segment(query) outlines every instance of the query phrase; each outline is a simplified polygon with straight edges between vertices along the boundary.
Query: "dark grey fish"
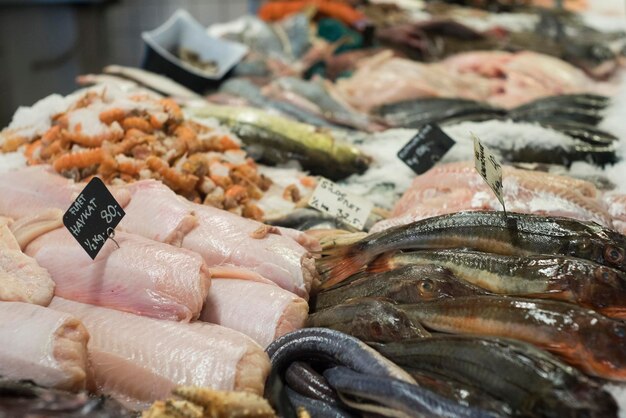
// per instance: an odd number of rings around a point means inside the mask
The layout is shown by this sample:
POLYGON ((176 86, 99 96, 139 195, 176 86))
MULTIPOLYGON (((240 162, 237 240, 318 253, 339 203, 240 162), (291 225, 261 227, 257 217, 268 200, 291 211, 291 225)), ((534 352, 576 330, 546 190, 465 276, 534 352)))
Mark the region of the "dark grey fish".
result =
POLYGON ((391 378, 378 376, 373 376, 353 371, 345 367, 336 367, 327 370, 324 375, 332 386, 340 395, 343 402, 354 408, 365 412, 378 413, 389 416, 395 411, 402 413, 410 417, 427 417, 434 416, 444 418, 492 418, 499 417, 496 413, 462 405, 421 387, 391 378))
POLYGON ((325 378, 316 371, 309 365, 303 362, 293 362, 288 368, 285 374, 285 381, 289 387, 301 395, 333 405, 338 405, 339 403, 335 393, 328 383, 325 378))
POLYGON ((559 217, 548 217, 528 214, 481 211, 471 211, 444 215, 429 218, 373 234, 351 245, 338 247, 328 251, 329 256, 318 261, 318 268, 326 281, 321 287, 327 288, 355 274, 381 254, 396 250, 451 248, 464 248, 505 255, 552 254, 582 258, 626 272, 626 236, 594 223, 559 217))
POLYGON ((551 355, 528 344, 512 340, 493 338, 478 338, 459 336, 439 336, 427 339, 375 345, 379 351, 408 370, 431 373, 477 388, 510 405, 516 413, 525 416, 558 417, 615 417, 617 413, 617 406, 614 399, 597 384, 570 366, 566 365, 551 355))
POLYGON ((328 365, 343 365, 364 373, 375 376, 379 375, 396 378, 404 382, 414 383, 413 379, 407 373, 362 342, 355 338, 337 331, 323 328, 307 328, 284 335, 268 346, 266 350, 272 364, 272 369, 265 386, 265 396, 276 410, 280 416, 289 417, 295 416, 295 411, 288 398, 283 380, 283 376, 289 366, 295 361, 319 361, 328 365))
POLYGON ((469 283, 458 279, 448 270, 433 264, 423 263, 419 265, 405 265, 385 271, 377 273, 364 274, 359 279, 342 286, 321 291, 315 296, 314 305, 315 311, 338 305, 353 298, 372 297, 381 297, 390 299, 397 303, 411 303, 448 297, 466 296, 485 293, 485 291, 469 283))
POLYGON ((288 387, 286 389, 287 395, 293 407, 297 409, 302 408, 306 410, 311 417, 320 418, 350 418, 355 416, 339 406, 305 396, 304 396, 288 387))
POLYGON ((350 335, 363 341, 374 342, 388 342, 408 339, 429 337, 430 333, 423 328, 417 321, 413 321, 401 310, 388 300, 381 298, 360 298, 326 309, 318 311, 310 315, 307 321, 307 327, 321 327, 330 328, 350 335))
POLYGON ((78 418, 82 417, 105 418, 129 418, 136 415, 122 406, 117 402, 105 396, 90 396, 86 392, 72 393, 59 390, 40 387, 29 381, 12 381, 0 377, 0 418, 33 417, 49 417, 78 418))

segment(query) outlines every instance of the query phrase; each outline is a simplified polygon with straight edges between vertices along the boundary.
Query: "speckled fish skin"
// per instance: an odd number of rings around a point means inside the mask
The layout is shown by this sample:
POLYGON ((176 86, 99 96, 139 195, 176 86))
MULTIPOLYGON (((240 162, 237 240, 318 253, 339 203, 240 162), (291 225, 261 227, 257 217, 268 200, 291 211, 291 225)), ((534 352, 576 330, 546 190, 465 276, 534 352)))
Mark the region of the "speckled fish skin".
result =
POLYGON ((399 411, 411 417, 434 416, 445 418, 494 418, 499 417, 496 413, 462 405, 421 387, 391 378, 379 376, 372 376, 356 372, 345 367, 335 367, 326 371, 324 375, 332 386, 342 395, 342 401, 347 402, 345 395, 359 397, 359 401, 348 402, 350 406, 367 411, 376 411, 363 406, 368 401, 374 401, 388 411, 399 411))
POLYGON ((408 370, 423 371, 436 374, 469 385, 509 404, 516 413, 524 416, 561 417, 617 417, 617 406, 613 398, 597 384, 573 368, 561 362, 551 355, 528 344, 517 341, 493 338, 477 338, 462 336, 442 336, 428 339, 407 341, 387 344, 380 344, 375 347, 383 354, 408 370))
POLYGON ((83 325, 74 316, 36 305, 19 302, 0 302, 0 373, 1 377, 17 380, 31 380, 39 385, 74 391, 84 389, 87 372, 87 345, 89 334, 83 325))
POLYGON ((307 325, 311 327, 327 327, 350 335, 363 341, 374 342, 389 342, 415 338, 430 337, 429 333, 416 321, 411 320, 405 313, 389 301, 381 298, 359 298, 316 312, 308 317, 307 325))
POLYGON ((60 228, 45 234, 31 242, 25 250, 26 254, 36 259, 39 264, 48 270, 56 285, 55 295, 77 301, 162 319, 177 321, 187 321, 198 317, 209 290, 210 278, 208 268, 199 255, 188 250, 161 243, 132 234, 121 232, 116 233, 115 239, 118 244, 108 240, 93 261, 66 228, 60 228))
POLYGON ((412 319, 418 321, 427 328, 441 332, 460 334, 479 335, 512 338, 530 343, 554 353, 566 362, 577 367, 587 374, 615 381, 626 381, 626 325, 621 321, 613 320, 590 310, 581 308, 575 305, 558 301, 495 296, 473 296, 398 306, 412 319))
POLYGON ((90 385, 95 391, 112 396, 129 407, 145 407, 148 403, 168 397, 173 388, 178 385, 207 387, 219 390, 247 390, 258 394, 262 392, 265 379, 269 371, 269 361, 262 348, 249 338, 238 332, 216 325, 199 322, 188 324, 154 319, 70 301, 55 297, 50 306, 54 310, 69 313, 80 319, 89 332, 91 337, 88 347, 91 364, 90 385))
POLYGON ((484 293, 482 289, 456 279, 450 271, 438 266, 436 262, 430 263, 425 262, 420 265, 413 265, 418 263, 395 264, 394 258, 394 266, 383 272, 377 273, 364 273, 360 278, 342 286, 321 291, 315 297, 315 310, 321 310, 345 302, 352 298, 373 297, 381 297, 390 299, 397 303, 414 303, 448 297, 461 296, 467 296, 484 293))
MULTIPOLYGON (((438 251, 415 251, 396 254, 385 260, 386 268, 395 269, 421 265, 429 266, 433 264, 446 268, 456 277, 494 293, 509 295, 524 295, 540 298, 564 300, 594 309, 610 317, 626 319, 626 276, 621 271, 586 260, 569 257, 537 256, 507 256, 473 251, 455 250, 440 250, 438 251)), ((401 303, 411 303, 411 301, 396 300, 401 303)))
POLYGON ((390 251, 416 249, 464 248, 505 255, 516 255, 545 254, 571 256, 589 260, 625 271, 626 267, 626 236, 593 223, 558 217, 545 217, 534 215, 511 213, 475 211, 443 215, 386 230, 369 236, 353 245, 334 249, 329 257, 321 259, 317 264, 325 282, 322 287, 329 287, 357 272, 379 255, 390 251))

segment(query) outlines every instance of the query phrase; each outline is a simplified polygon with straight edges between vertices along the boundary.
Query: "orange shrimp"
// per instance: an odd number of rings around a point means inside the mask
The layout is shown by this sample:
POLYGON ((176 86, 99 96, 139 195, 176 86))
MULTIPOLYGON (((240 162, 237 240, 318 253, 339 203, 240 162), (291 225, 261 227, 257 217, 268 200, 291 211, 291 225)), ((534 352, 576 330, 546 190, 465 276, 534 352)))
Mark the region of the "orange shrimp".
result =
POLYGON ((60 172, 74 168, 86 168, 102 162, 104 156, 102 148, 95 148, 95 149, 65 154, 56 159, 53 164, 53 168, 58 172, 60 172))
POLYGON ((135 129, 142 131, 146 133, 152 133, 153 129, 152 125, 145 119, 141 117, 135 116, 130 116, 125 118, 122 122, 122 126, 124 130, 135 129))
POLYGON ((29 142, 28 138, 18 135, 14 135, 8 137, 4 142, 2 146, 2 151, 7 152, 13 152, 17 150, 21 146, 29 142))
POLYGON ((301 199, 301 195, 299 190, 297 186, 295 184, 291 184, 284 189, 283 194, 283 198, 292 202, 297 202, 301 199))
POLYGON ((60 126, 61 128, 68 129, 69 125, 69 118, 67 114, 68 113, 60 113, 62 114, 55 115, 52 120, 53 120, 55 126, 60 126))
POLYGON ((126 132, 124 139, 121 142, 117 143, 114 149, 114 154, 125 154, 131 151, 135 147, 144 143, 150 143, 156 141, 155 137, 151 135, 147 135, 143 132, 139 130, 135 129, 131 129, 126 132))
POLYGON ((34 156, 37 150, 41 149, 42 146, 41 139, 39 139, 27 145, 25 149, 24 154, 27 160, 28 165, 34 165, 40 162, 38 158, 34 158, 34 156))
POLYGON ((220 137, 219 142, 222 151, 231 150, 236 150, 240 149, 240 146, 231 138, 227 135, 224 135, 220 137))
POLYGON ((55 141, 60 140, 62 139, 61 134, 61 130, 62 130, 61 126, 57 125, 56 125, 54 126, 53 126, 45 132, 41 138, 42 143, 45 144, 50 144, 55 141))
POLYGON ((197 135, 195 131, 189 127, 184 125, 180 125, 174 130, 174 134, 178 139, 186 144, 186 148, 192 152, 194 152, 199 148, 199 144, 197 139, 197 135))
POLYGON ((168 115, 167 113, 160 113, 158 114, 150 114, 150 123, 153 128, 158 130, 162 129, 169 116, 168 115))
POLYGON ((308 188, 315 188, 317 184, 317 179, 316 181, 315 177, 307 176, 300 179, 300 183, 304 186, 308 188))
POLYGON ((121 173, 134 177, 137 177, 142 169, 145 168, 145 164, 143 161, 129 158, 122 161, 118 162, 118 168, 121 173))
POLYGON ((183 114, 181 109, 177 103, 171 99, 167 98, 162 100, 161 98, 160 103, 164 108, 169 115, 171 119, 178 123, 183 120, 183 114))
POLYGON ((112 129, 105 133, 97 135, 86 135, 79 131, 75 132, 64 130, 61 132, 61 136, 64 141, 74 143, 89 148, 93 148, 100 147, 104 141, 112 142, 116 142, 123 138, 124 132, 118 129, 112 129))
POLYGON ((249 202, 247 202, 244 206, 243 208, 242 215, 247 218, 253 219, 258 221, 262 221, 264 217, 264 213, 263 210, 253 203, 249 202))
POLYGON ((119 122, 125 118, 127 112, 122 109, 118 108, 110 108, 100 113, 99 116, 100 121, 108 125, 112 124, 114 122, 119 122))
POLYGON ((158 173, 166 184, 175 191, 185 193, 192 192, 199 179, 197 176, 190 174, 183 174, 170 167, 166 162, 159 158, 151 155, 146 161, 148 168, 152 171, 158 173))
POLYGON ((224 195, 224 208, 229 209, 236 207, 239 203, 248 199, 247 190, 243 187, 239 185, 231 185, 226 191, 224 195))
POLYGON ((233 183, 232 179, 231 178, 227 176, 209 175, 210 179, 217 185, 222 188, 225 189, 229 188, 233 183))
POLYGON ((42 146, 39 154, 40 158, 45 161, 50 159, 57 155, 67 151, 69 147, 67 145, 64 141, 58 140, 47 144, 42 141, 42 146))

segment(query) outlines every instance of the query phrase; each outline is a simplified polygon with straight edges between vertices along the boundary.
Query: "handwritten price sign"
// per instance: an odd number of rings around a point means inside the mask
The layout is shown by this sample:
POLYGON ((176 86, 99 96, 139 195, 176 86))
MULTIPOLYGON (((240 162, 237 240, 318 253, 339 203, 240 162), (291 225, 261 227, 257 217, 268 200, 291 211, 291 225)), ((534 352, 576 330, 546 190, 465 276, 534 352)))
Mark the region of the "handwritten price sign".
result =
POLYGON ((329 180, 324 178, 320 178, 319 183, 308 202, 311 207, 328 214, 345 223, 357 229, 362 230, 373 207, 372 203, 365 199, 348 193, 344 191, 336 184, 329 180))
POLYGON ((503 197, 502 168, 498 160, 490 150, 480 142, 480 140, 476 135, 472 134, 474 142, 474 146, 475 168, 481 175, 492 190, 502 205, 503 209, 506 215, 506 209, 503 197))
POLYGON ((93 178, 82 191, 63 216, 63 222, 66 227, 93 260, 105 244, 106 240, 114 235, 114 229, 126 214, 104 184, 99 178, 93 178))

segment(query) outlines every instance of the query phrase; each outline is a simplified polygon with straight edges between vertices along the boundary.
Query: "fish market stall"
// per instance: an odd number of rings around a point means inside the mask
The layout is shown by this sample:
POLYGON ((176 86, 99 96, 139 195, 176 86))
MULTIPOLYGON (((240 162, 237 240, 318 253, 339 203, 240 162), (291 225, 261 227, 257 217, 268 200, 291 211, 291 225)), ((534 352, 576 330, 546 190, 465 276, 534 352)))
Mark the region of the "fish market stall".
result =
POLYGON ((99 71, 77 74, 74 92, 53 94, 16 109, 10 122, 0 130, 0 401, 0 417, 414 417, 477 418, 522 417, 626 417, 626 68, 626 5, 618 1, 541 1, 267 0, 255 14, 205 26, 201 17, 180 9, 160 26, 145 32, 142 69, 114 61, 99 71))

